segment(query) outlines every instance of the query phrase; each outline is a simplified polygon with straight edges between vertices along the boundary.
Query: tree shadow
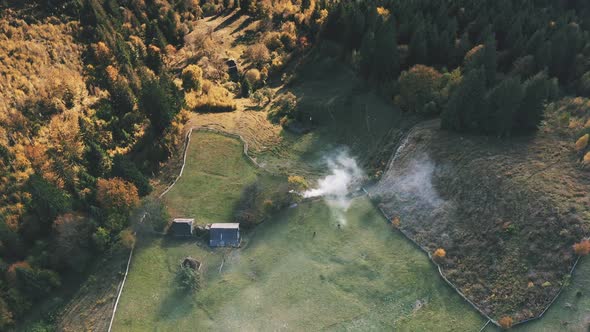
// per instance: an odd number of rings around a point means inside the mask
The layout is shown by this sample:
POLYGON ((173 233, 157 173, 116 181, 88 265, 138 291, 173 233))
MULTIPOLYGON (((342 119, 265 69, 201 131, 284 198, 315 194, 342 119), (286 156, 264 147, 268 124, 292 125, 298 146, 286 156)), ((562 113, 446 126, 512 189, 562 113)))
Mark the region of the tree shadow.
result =
POLYGON ((184 291, 177 289, 168 294, 165 299, 163 299, 161 303, 157 313, 158 317, 162 320, 175 320, 193 313, 196 305, 196 302, 194 298, 194 294, 184 291))
MULTIPOLYGON (((242 15, 239 11, 235 11, 235 12, 228 14, 228 17, 216 27, 214 29, 215 33, 216 32, 220 30, 229 26, 238 20, 242 15)), ((216 18, 221 16, 222 14, 218 15, 220 16, 216 16, 216 18)))
POLYGON ((241 23, 238 27, 231 32, 231 34, 233 34, 240 31, 244 29, 251 24, 255 20, 251 17, 249 17, 241 23))

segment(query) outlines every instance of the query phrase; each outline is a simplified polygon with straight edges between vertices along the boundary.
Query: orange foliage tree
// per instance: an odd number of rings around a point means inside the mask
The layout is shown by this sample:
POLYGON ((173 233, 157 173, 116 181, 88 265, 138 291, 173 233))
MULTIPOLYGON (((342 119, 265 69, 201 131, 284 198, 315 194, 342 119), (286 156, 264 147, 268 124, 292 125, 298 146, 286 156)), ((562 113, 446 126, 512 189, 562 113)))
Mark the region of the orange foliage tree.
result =
POLYGON ((103 208, 121 213, 127 213, 139 204, 139 197, 137 188, 133 184, 118 178, 113 178, 111 179, 99 179, 97 182, 97 199, 99 203, 103 208))
POLYGON ((438 263, 444 262, 443 261, 446 256, 446 252, 443 248, 439 248, 437 249, 436 249, 432 256, 434 261, 438 263))
POLYGON ((589 254, 590 252, 590 240, 586 239, 583 240, 573 245, 573 249, 576 255, 581 256, 585 256, 589 254))
POLYGON ((512 318, 508 316, 503 316, 499 321, 500 326, 504 329, 508 329, 512 327, 513 323, 513 319, 512 318))

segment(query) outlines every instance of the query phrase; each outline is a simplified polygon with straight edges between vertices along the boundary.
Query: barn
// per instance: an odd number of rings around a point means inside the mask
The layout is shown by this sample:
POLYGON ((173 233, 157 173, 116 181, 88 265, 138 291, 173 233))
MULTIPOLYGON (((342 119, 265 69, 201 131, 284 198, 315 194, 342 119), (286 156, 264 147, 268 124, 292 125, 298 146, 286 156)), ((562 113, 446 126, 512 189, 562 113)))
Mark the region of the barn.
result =
POLYGON ((179 237, 183 237, 192 236, 193 232, 194 224, 194 219, 179 218, 175 218, 172 223, 170 227, 170 233, 175 236, 179 237))
POLYGON ((239 247, 241 239, 240 236, 239 223, 214 223, 209 226, 210 242, 210 246, 215 247, 239 247))

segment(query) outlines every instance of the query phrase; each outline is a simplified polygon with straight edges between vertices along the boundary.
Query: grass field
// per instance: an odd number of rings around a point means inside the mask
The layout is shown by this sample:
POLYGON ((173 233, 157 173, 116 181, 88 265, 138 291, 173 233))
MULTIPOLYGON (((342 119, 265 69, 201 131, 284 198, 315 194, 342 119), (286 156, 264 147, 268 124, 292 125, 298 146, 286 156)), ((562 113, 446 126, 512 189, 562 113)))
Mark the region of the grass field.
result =
MULTIPOLYGON (((114 331, 268 330, 407 330, 476 331, 485 321, 442 281, 425 255, 389 227, 378 212, 366 198, 361 197, 354 200, 346 214, 347 224, 340 229, 329 207, 322 202, 307 203, 285 210, 246 235, 243 247, 237 250, 213 250, 194 240, 183 241, 164 238, 140 238, 115 320, 114 331), (190 255, 204 262, 202 289, 194 297, 176 291, 174 276, 181 259, 190 255)), ((239 199, 241 188, 256 178, 256 172, 241 155, 239 142, 219 135, 194 132, 186 172, 165 201, 177 211, 193 212, 205 220, 222 220, 231 215, 231 207, 239 199), (236 183, 236 177, 244 180, 236 183)))
POLYGON ((198 224, 204 224, 216 222, 233 222, 236 205, 242 195, 243 189, 256 182, 263 182, 263 187, 268 187, 269 183, 273 181, 272 177, 258 174, 258 170, 242 155, 243 147, 241 142, 236 139, 213 133, 194 131, 191 137, 191 143, 188 147, 186 165, 183 176, 173 188, 164 196, 164 200, 172 216, 197 218, 198 224))
POLYGON ((218 330, 353 330, 407 330, 474 331, 483 325, 483 319, 442 282, 425 255, 388 227, 382 218, 365 198, 357 198, 346 215, 348 222, 341 230, 332 219, 330 209, 321 202, 303 204, 278 215, 275 220, 265 223, 248 236, 244 248, 235 251, 214 250, 198 245, 193 240, 188 242, 162 239, 143 239, 134 259, 115 323, 115 331, 218 330), (194 297, 175 291, 174 274, 181 259, 188 255, 199 258, 205 265, 203 289, 194 297), (219 268, 223 255, 227 255, 221 274, 219 268))

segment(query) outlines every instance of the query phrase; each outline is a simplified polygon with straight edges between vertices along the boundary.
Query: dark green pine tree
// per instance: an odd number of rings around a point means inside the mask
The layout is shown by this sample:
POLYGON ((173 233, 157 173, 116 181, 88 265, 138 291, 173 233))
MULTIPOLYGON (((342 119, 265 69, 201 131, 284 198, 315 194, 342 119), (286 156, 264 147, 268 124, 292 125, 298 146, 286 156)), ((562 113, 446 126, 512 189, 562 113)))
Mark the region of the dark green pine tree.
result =
POLYGON ((544 106, 548 99, 555 95, 557 88, 554 80, 548 79, 546 73, 541 72, 527 80, 524 84, 524 93, 523 100, 514 120, 515 130, 523 132, 536 130, 543 117, 544 106))
POLYGON ((392 19, 389 18, 382 21, 375 34, 375 43, 376 47, 374 53, 374 60, 372 64, 371 76, 376 80, 380 82, 385 82, 393 80, 398 76, 400 69, 400 63, 397 45, 395 26, 392 19))
POLYGON ((514 118, 521 106, 524 95, 524 90, 519 78, 513 77, 503 81, 490 92, 487 98, 487 102, 489 106, 489 119, 485 124, 487 133, 499 136, 509 136, 512 130, 514 118))
POLYGON ((477 131, 486 120, 487 115, 485 99, 486 91, 485 73, 483 68, 478 68, 468 72, 459 85, 454 91, 450 98, 446 108, 441 115, 441 128, 446 129, 460 131, 477 131))

